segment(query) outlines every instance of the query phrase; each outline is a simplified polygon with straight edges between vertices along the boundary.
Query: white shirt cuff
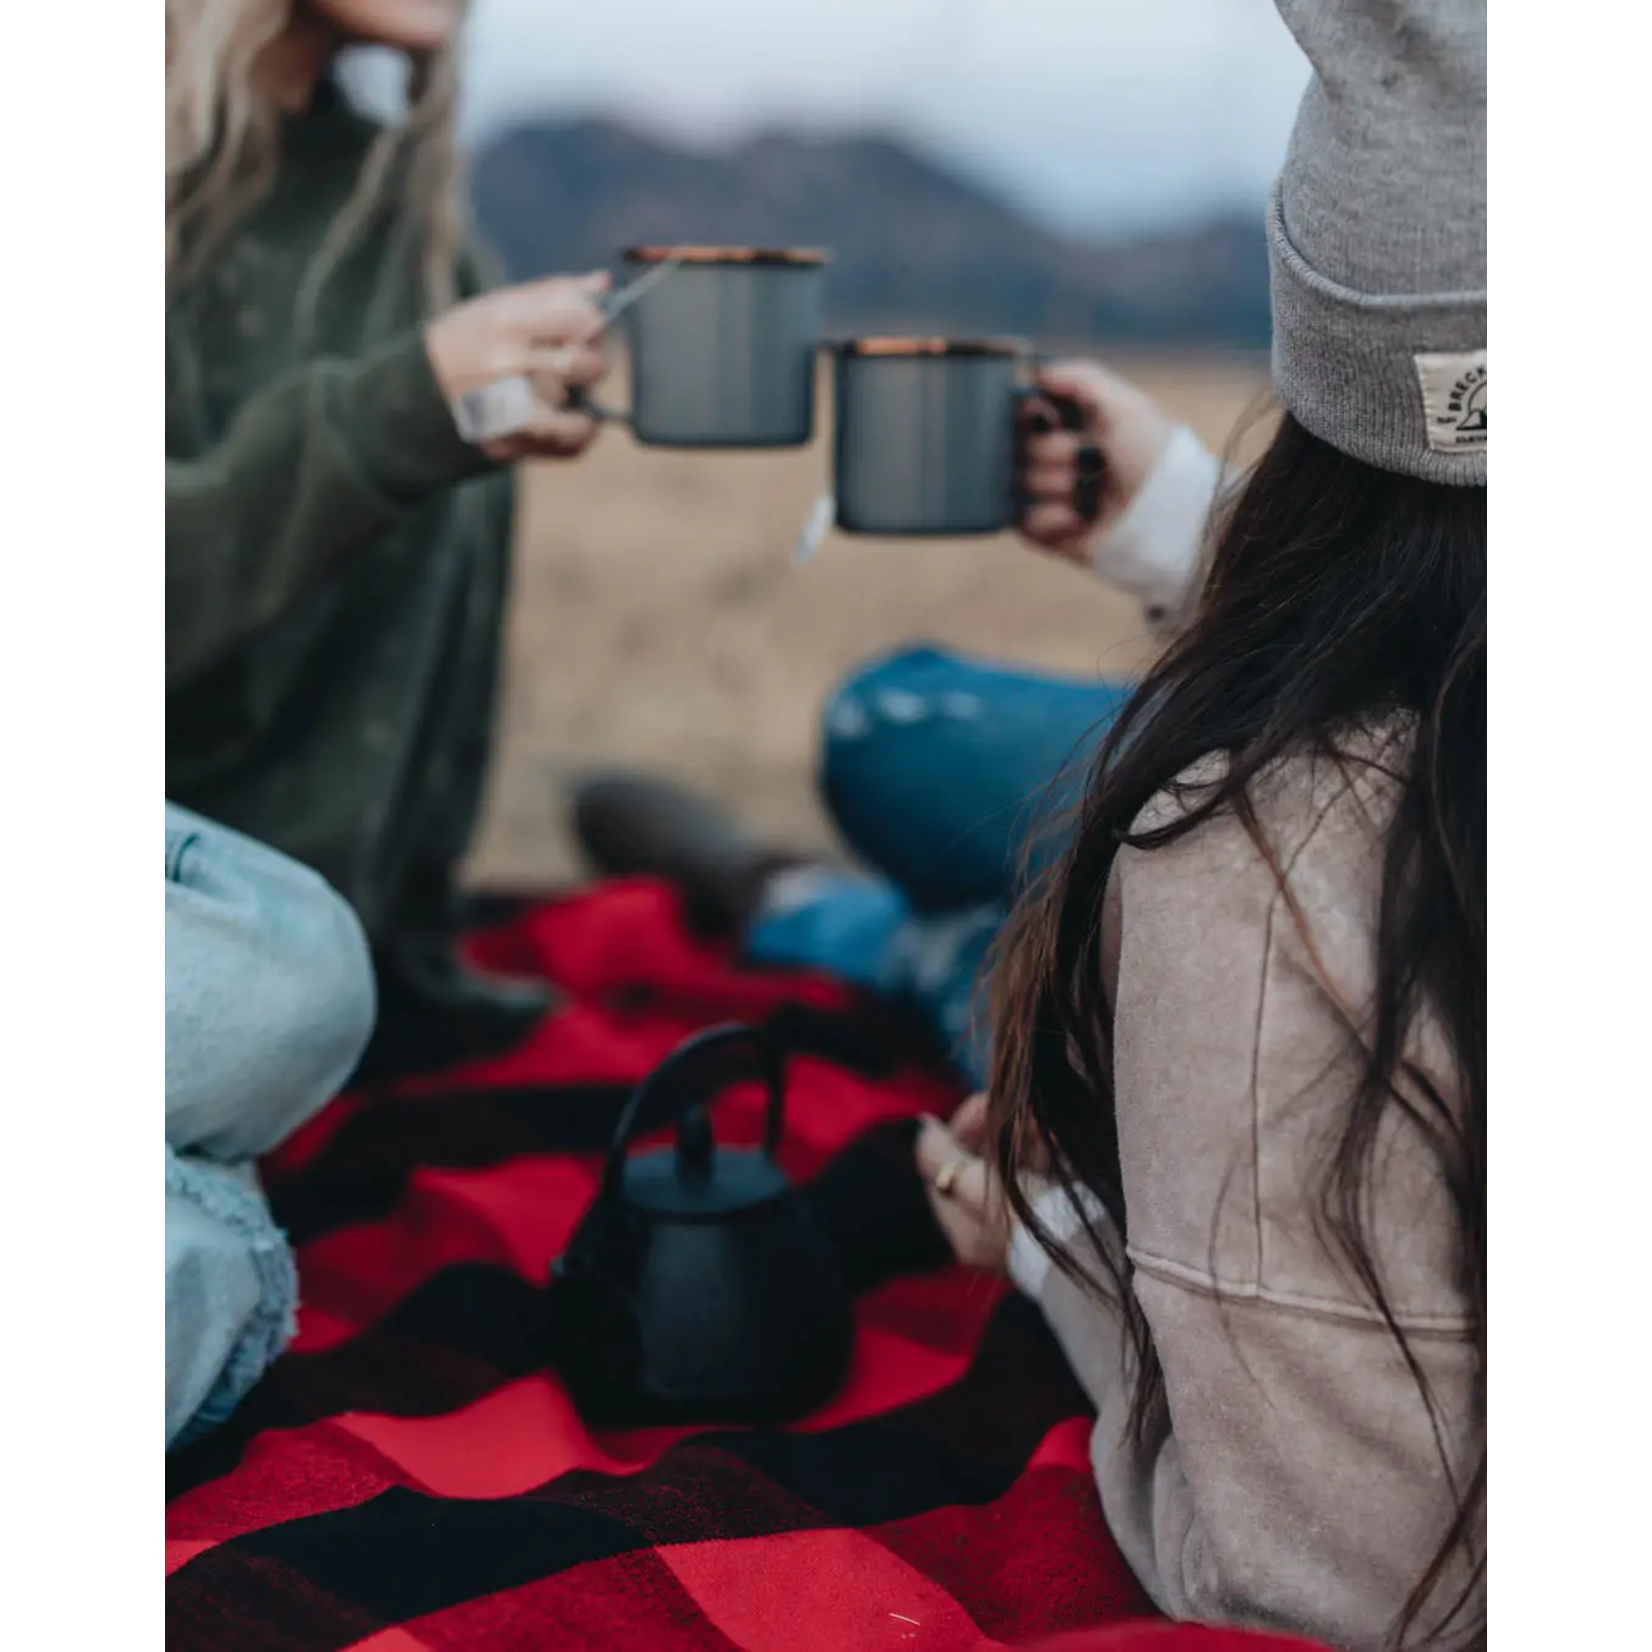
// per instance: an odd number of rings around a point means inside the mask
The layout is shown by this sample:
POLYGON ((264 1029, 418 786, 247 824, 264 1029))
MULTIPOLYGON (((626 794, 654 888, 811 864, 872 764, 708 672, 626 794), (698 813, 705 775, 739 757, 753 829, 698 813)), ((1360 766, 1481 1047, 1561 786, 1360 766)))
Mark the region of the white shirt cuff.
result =
MULTIPOLYGON (((1057 1185, 1046 1183, 1031 1189, 1032 1208, 1040 1226, 1064 1250, 1070 1249, 1075 1241, 1081 1241, 1085 1231, 1080 1209, 1094 1222, 1110 1222, 1099 1199, 1081 1188, 1072 1199, 1057 1185)), ((1054 1261, 1023 1224, 1017 1220, 1012 1227, 1007 1267, 1012 1282, 1025 1295, 1035 1301, 1041 1301, 1043 1287, 1054 1261)))
POLYGON ((1176 427, 1166 448, 1124 515, 1096 547, 1090 560, 1097 575, 1142 601, 1149 609, 1176 610, 1182 607, 1199 572, 1206 529, 1223 478, 1221 463, 1186 425, 1176 427))

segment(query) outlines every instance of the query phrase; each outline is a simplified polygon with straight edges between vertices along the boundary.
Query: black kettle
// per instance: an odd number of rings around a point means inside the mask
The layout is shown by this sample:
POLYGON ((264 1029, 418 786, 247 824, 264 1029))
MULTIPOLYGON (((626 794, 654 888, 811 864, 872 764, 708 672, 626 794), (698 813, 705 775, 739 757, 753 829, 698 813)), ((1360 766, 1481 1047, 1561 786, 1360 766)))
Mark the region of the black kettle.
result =
POLYGON ((784 1065, 781 1053, 759 1029, 730 1025, 705 1032, 682 1045, 637 1088, 619 1119, 595 1202, 550 1274, 551 1358, 585 1419, 620 1427, 652 1423, 761 1423, 791 1420, 826 1399, 844 1379, 853 1343, 853 1310, 835 1249, 775 1161, 784 1115, 784 1065), (716 1147, 708 1114, 710 1103, 731 1084, 757 1078, 767 1087, 765 1145, 752 1151, 716 1147), (633 1137, 669 1124, 677 1126, 674 1146, 628 1158, 633 1137))

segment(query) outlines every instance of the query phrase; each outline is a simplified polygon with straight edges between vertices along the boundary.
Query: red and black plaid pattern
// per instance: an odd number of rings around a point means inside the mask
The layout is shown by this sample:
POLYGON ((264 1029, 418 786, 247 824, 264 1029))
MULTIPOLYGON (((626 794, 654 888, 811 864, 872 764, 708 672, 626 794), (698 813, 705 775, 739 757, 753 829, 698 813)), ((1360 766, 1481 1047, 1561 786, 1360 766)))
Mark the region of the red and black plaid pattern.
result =
MULTIPOLYGON (((1104 1525, 1087 1463, 1087 1407, 1036 1311, 997 1283, 954 1269, 892 1280, 859 1298, 856 1358, 845 1390, 801 1425, 785 1430, 587 1430, 544 1363, 541 1307, 547 1272, 595 1192, 597 1161, 630 1086, 694 1030, 718 1020, 764 1021, 790 1050, 786 1166, 802 1180, 875 1125, 952 1105, 957 1092, 881 1012, 820 979, 742 971, 685 938, 666 893, 634 883, 520 911, 480 935, 477 953, 496 966, 550 977, 571 996, 530 1042, 504 1058, 343 1098, 290 1143, 267 1169, 275 1209, 297 1245, 304 1298, 296 1343, 224 1432, 169 1461, 168 1645, 205 1652, 499 1652, 520 1648, 784 1649, 974 1648, 1045 1643, 1122 1652, 1266 1652, 1260 1639, 1158 1624, 1104 1525)), ((760 1097, 736 1090, 717 1109, 720 1138, 750 1144, 760 1136, 760 1097)))

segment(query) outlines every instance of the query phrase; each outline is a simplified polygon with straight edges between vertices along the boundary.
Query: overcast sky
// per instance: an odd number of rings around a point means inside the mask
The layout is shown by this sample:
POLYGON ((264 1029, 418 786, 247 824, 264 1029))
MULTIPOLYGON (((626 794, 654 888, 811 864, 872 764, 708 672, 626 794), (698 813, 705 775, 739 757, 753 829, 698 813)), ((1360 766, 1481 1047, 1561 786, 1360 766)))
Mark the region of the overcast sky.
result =
POLYGON ((1306 69, 1270 0, 781 0, 515 0, 474 0, 465 121, 474 138, 522 116, 609 110, 714 143, 769 123, 831 128, 876 126, 904 132, 961 159, 1053 223, 1079 229, 1162 222, 1225 207, 1258 208, 1281 156, 1306 69))

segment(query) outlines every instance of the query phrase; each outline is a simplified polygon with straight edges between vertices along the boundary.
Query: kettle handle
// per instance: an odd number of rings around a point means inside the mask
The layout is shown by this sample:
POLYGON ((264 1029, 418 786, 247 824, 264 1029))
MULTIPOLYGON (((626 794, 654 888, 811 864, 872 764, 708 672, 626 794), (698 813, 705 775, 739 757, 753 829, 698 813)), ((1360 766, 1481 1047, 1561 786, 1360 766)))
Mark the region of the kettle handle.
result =
MULTIPOLYGON (((603 1196, 617 1196, 623 1184, 628 1148, 634 1135, 643 1130, 681 1122, 679 1113, 686 1114, 686 1107, 666 1118, 654 1117, 660 1095, 684 1070, 712 1050, 744 1048, 756 1054, 757 1067, 768 1091, 764 1151, 771 1160, 776 1156, 782 1134, 784 1110, 784 1063, 781 1049, 761 1027, 729 1023, 704 1031, 681 1044, 637 1086, 622 1112, 608 1151, 602 1179, 603 1196)), ((709 1098, 698 1097, 689 1105, 700 1106, 709 1098)))

